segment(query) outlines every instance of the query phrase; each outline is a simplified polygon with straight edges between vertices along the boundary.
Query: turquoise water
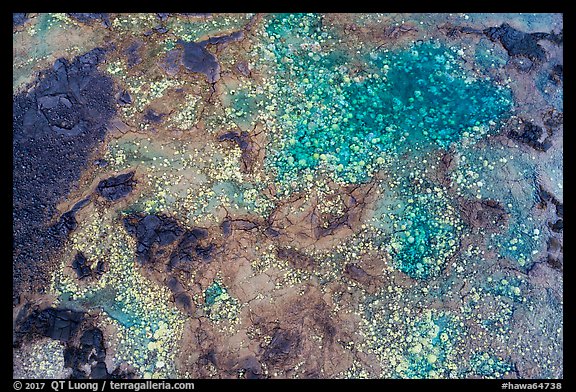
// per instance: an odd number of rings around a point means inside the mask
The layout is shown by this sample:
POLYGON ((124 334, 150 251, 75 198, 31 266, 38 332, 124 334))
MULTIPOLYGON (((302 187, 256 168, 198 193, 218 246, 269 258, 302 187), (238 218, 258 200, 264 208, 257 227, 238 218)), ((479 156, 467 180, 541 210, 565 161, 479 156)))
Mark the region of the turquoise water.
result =
POLYGON ((437 200, 433 197, 426 194, 414 196, 414 202, 406 205, 398 223, 406 225, 406 230, 396 231, 391 239, 399 245, 393 255, 393 259, 397 267, 412 278, 425 279, 438 274, 443 266, 445 260, 455 249, 455 245, 459 238, 459 232, 454 225, 444 220, 437 200), (442 263, 438 263, 439 259, 442 263))
POLYGON ((216 282, 213 283, 213 284, 206 289, 204 293, 205 301, 206 305, 211 306, 215 303, 217 298, 222 294, 224 293, 224 289, 216 282))
POLYGON ((322 28, 320 18, 315 15, 294 14, 286 16, 278 16, 269 22, 266 31, 273 39, 269 46, 276 59, 278 93, 283 103, 278 109, 278 117, 286 133, 282 149, 271 158, 281 181, 288 181, 296 178, 305 169, 316 169, 321 163, 349 182, 363 181, 372 174, 367 167, 375 163, 382 154, 400 153, 412 148, 447 148, 468 132, 471 138, 483 136, 477 133, 478 125, 498 120, 507 115, 513 105, 510 90, 496 85, 489 81, 471 78, 456 50, 450 49, 437 42, 418 43, 404 50, 394 51, 377 50, 355 56, 333 49, 322 28))

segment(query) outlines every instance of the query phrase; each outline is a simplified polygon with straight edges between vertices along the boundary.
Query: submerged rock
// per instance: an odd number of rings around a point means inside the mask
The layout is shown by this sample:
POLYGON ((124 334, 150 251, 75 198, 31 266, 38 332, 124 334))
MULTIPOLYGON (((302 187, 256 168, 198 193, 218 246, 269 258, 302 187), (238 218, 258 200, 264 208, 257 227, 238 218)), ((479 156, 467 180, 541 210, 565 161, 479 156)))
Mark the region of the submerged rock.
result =
POLYGON ((132 190, 135 184, 135 180, 133 179, 135 172, 133 171, 128 173, 123 174, 100 181, 97 187, 97 192, 103 197, 111 201, 115 201, 120 199, 128 195, 132 190))
POLYGON ((204 74, 210 83, 214 83, 220 79, 220 65, 215 55, 208 51, 205 43, 186 42, 181 40, 177 42, 183 46, 184 50, 182 58, 182 63, 189 71, 204 74))

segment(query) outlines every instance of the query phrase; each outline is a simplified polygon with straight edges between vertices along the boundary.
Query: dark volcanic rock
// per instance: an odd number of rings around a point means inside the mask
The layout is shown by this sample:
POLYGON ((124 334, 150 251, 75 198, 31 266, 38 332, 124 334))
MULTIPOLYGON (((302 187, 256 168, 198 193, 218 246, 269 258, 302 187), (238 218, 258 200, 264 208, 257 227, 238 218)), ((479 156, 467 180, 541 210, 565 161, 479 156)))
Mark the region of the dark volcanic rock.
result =
POLYGON ((132 190, 135 183, 134 178, 134 171, 127 173, 123 174, 100 181, 97 187, 97 192, 106 199, 111 201, 115 201, 124 197, 128 195, 132 190))
POLYGON ((77 274, 78 279, 83 279, 83 278, 91 276, 92 272, 87 260, 85 256, 80 252, 78 252, 75 257, 72 263, 72 267, 77 274))
POLYGON ((206 44, 204 43, 187 42, 180 40, 176 41, 183 46, 184 50, 182 58, 182 63, 189 71, 204 74, 210 83, 214 83, 220 79, 220 66, 215 55, 206 49, 206 44))
POLYGON ((145 114, 143 118, 148 123, 160 123, 165 115, 165 114, 160 113, 160 114, 151 109, 148 109, 145 114))
POLYGON ((557 232, 559 232, 558 233, 563 231, 563 219, 558 219, 555 223, 550 226, 552 231, 557 232))
POLYGON ((557 216, 562 218, 563 216, 563 204, 561 203, 557 203, 556 206, 556 212, 557 216))
POLYGON ((13 27, 19 26, 22 25, 28 20, 27 15, 26 13, 13 13, 13 27))
POLYGON ((87 365, 93 364, 91 368, 90 378, 96 379, 107 378, 108 374, 105 363, 106 353, 104 342, 103 334, 101 330, 97 328, 94 328, 84 331, 80 339, 79 346, 68 346, 64 352, 64 358, 65 366, 73 369, 72 378, 87 378, 87 375, 83 369, 87 365))
POLYGON ((280 234, 281 233, 277 230, 271 227, 267 227, 264 232, 264 234, 270 237, 272 237, 274 238, 279 236, 280 234))
POLYGON ((371 279, 370 275, 357 265, 353 263, 350 263, 346 265, 345 270, 346 274, 352 279, 357 281, 362 284, 369 284, 371 279))
POLYGON ((261 365, 258 361, 254 356, 250 356, 244 358, 239 361, 238 366, 239 369, 243 369, 245 372, 245 379, 260 379, 265 377, 262 374, 262 369, 261 365))
POLYGON ((127 47, 124 53, 127 58, 127 63, 128 67, 133 67, 141 63, 142 61, 141 57, 139 53, 140 48, 143 46, 143 43, 139 41, 135 41, 131 45, 127 47))
POLYGON ((124 370, 120 368, 120 366, 119 365, 109 376, 110 379, 132 379, 136 378, 136 374, 133 372, 128 370, 124 370))
POLYGON ((210 44, 214 45, 219 44, 226 44, 230 42, 233 42, 241 40, 245 37, 243 31, 237 31, 228 35, 215 37, 212 37, 207 40, 201 42, 201 44, 210 44))
POLYGON ((122 105, 128 105, 132 104, 132 98, 129 92, 125 90, 121 92, 118 98, 118 102, 122 105))
POLYGON ((97 262, 96 269, 96 273, 97 275, 101 275, 106 272, 106 265, 104 261, 102 260, 101 260, 97 262))
POLYGON ((247 131, 243 131, 239 133, 235 132, 228 132, 218 137, 218 141, 232 141, 236 143, 240 148, 240 149, 244 151, 245 150, 249 147, 249 137, 247 131))
POLYGON ((277 328, 274 333, 272 339, 262 355, 262 359, 263 361, 273 365, 280 365, 286 362, 291 357, 296 355, 300 340, 298 335, 293 332, 284 330, 277 328))
POLYGON ((524 56, 533 61, 542 62, 546 60, 546 51, 539 45, 538 41, 543 38, 539 35, 525 33, 515 29, 505 22, 501 26, 488 28, 484 30, 484 34, 489 37, 492 41, 499 41, 507 51, 510 56, 524 56))
POLYGON ((183 233, 183 229, 179 227, 176 221, 167 217, 154 215, 134 214, 124 218, 124 225, 128 233, 135 236, 138 242, 136 253, 138 261, 144 264, 151 260, 151 253, 153 245, 164 246, 169 245, 178 239, 183 233))
POLYGON ((153 30, 161 34, 164 34, 170 30, 167 27, 160 25, 153 27, 153 30))
POLYGON ((91 367, 91 371, 90 378, 95 379, 104 379, 108 378, 108 374, 106 366, 106 362, 100 361, 91 367))
POLYGON ((515 140, 528 145, 534 149, 540 151, 547 151, 551 146, 549 139, 545 139, 544 141, 540 142, 543 134, 543 129, 535 124, 529 123, 525 123, 522 134, 513 129, 508 132, 508 138, 515 140))
POLYGON ((546 261, 553 269, 561 270, 563 266, 563 246, 560 240, 554 237, 550 237, 548 241, 547 248, 547 252, 548 252, 546 261))
POLYGON ((236 68, 243 76, 247 77, 251 76, 251 70, 249 64, 245 61, 240 61, 236 64, 236 68))
POLYGON ((177 295, 176 294, 175 299, 176 305, 186 312, 190 312, 192 309, 192 302, 189 295, 185 293, 181 293, 177 295))
POLYGON ((205 246, 201 246, 200 242, 208 237, 208 230, 201 228, 195 228, 185 233, 184 234, 173 253, 171 254, 167 268, 171 272, 174 268, 181 267, 188 267, 192 261, 202 260, 205 262, 209 262, 212 258, 215 249, 215 245, 211 243, 205 246))
POLYGON ((239 132, 235 132, 231 131, 221 135, 218 137, 218 141, 231 141, 238 145, 242 152, 242 171, 246 172, 247 171, 251 170, 253 163, 253 159, 251 155, 252 151, 252 146, 250 142, 250 138, 248 132, 244 131, 239 132))
POLYGON ((90 198, 86 198, 76 203, 71 210, 63 214, 62 215, 57 223, 51 228, 52 232, 56 232, 59 236, 64 237, 66 236, 77 227, 77 222, 75 216, 76 213, 90 202, 90 198))
POLYGON ((69 16, 73 18, 82 23, 89 24, 96 22, 102 22, 104 26, 109 27, 111 26, 108 13, 68 13, 69 16))
POLYGON ((237 230, 241 230, 248 231, 257 228, 258 226, 256 223, 248 220, 242 219, 237 219, 230 222, 232 223, 232 227, 237 230))
POLYGON ((66 342, 70 340, 76 335, 79 325, 83 319, 83 313, 66 309, 52 308, 32 312, 29 316, 16 327, 15 334, 15 345, 18 346, 21 344, 23 338, 27 336, 32 338, 35 336, 42 336, 61 341, 66 342))
POLYGON ((220 227, 225 238, 231 235, 232 231, 231 224, 231 222, 228 218, 221 223, 220 227))
POLYGON ((559 85, 563 80, 563 65, 561 64, 556 64, 551 70, 549 76, 549 78, 554 84, 559 85))
POLYGON ((195 248, 195 252, 198 257, 201 257, 204 261, 208 261, 211 259, 212 253, 214 249, 214 244, 209 244, 209 245, 205 247, 197 246, 195 248))
POLYGON ((34 286, 45 287, 46 276, 41 267, 45 256, 60 245, 63 239, 74 226, 73 214, 63 217, 62 224, 51 227, 47 224, 57 212, 55 206, 68 192, 86 166, 92 150, 105 136, 105 126, 115 113, 113 81, 98 70, 97 66, 104 56, 104 50, 97 48, 70 61, 61 58, 55 62, 53 67, 41 72, 33 90, 13 96, 13 225, 14 243, 13 247, 14 295, 22 289, 35 292, 34 286))
POLYGON ((179 68, 181 61, 182 53, 182 49, 173 49, 173 50, 168 51, 164 59, 160 64, 160 65, 164 70, 167 74, 172 76, 178 73, 179 68))

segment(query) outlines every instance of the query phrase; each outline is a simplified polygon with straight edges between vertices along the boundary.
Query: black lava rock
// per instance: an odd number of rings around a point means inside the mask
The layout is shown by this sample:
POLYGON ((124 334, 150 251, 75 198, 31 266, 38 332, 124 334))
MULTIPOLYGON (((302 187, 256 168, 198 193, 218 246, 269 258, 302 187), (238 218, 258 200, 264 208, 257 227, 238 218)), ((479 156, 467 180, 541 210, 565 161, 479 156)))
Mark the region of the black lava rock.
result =
POLYGON ((247 77, 251 76, 251 71, 250 67, 248 63, 244 61, 240 61, 236 64, 236 68, 243 76, 247 77))
POLYGON ((165 115, 165 114, 160 113, 160 114, 151 109, 148 109, 145 114, 143 118, 147 123, 160 123, 165 115))
POLYGON ((105 362, 101 361, 93 365, 91 369, 91 378, 94 379, 104 379, 108 378, 108 374, 105 362))
POLYGON ((208 237, 208 231, 203 228, 195 228, 190 231, 187 231, 182 237, 175 251, 171 254, 168 266, 169 271, 176 267, 189 265, 192 261, 201 259, 207 263, 211 260, 215 248, 214 244, 208 244, 207 246, 203 246, 198 242, 208 237))
POLYGON ((232 141, 238 145, 242 152, 242 171, 248 171, 252 160, 250 155, 252 151, 252 148, 250 142, 250 138, 248 132, 244 131, 238 132, 231 131, 221 135, 218 138, 219 141, 232 141))
POLYGON ((178 239, 182 235, 183 231, 179 226, 175 220, 167 217, 152 215, 135 214, 124 218, 124 225, 127 231, 132 235, 136 236, 138 243, 136 251, 138 261, 144 264, 151 260, 151 249, 154 244, 162 247, 169 245, 178 239))
POLYGON ((83 313, 67 309, 51 308, 32 312, 21 324, 16 327, 15 336, 16 345, 19 345, 25 336, 33 337, 38 335, 65 342, 67 342, 74 338, 78 330, 79 325, 83 319, 83 313))
POLYGON ((121 105, 128 105, 132 104, 132 98, 128 91, 124 90, 119 96, 118 101, 121 105))
POLYGON ((106 353, 104 342, 103 334, 101 330, 97 328, 92 328, 85 330, 80 339, 78 347, 74 346, 67 347, 64 353, 64 358, 65 366, 73 369, 72 378, 87 378, 88 376, 83 369, 88 365, 92 364, 89 378, 96 379, 108 378, 108 374, 105 363, 106 353))
POLYGON ((189 295, 185 293, 179 293, 175 298, 176 305, 178 306, 186 312, 190 312, 192 309, 192 303, 189 295))
POLYGON ((563 204, 561 203, 557 203, 556 206, 556 213, 558 217, 562 218, 563 216, 563 204))
POLYGON ((72 213, 62 217, 61 221, 51 227, 47 224, 57 212, 56 205, 75 183, 86 165, 94 147, 104 139, 107 124, 115 113, 113 81, 96 68, 105 55, 104 49, 96 48, 70 61, 63 59, 57 60, 52 68, 42 71, 30 91, 13 96, 13 232, 14 236, 13 261, 14 280, 13 295, 17 296, 20 290, 35 291, 34 287, 45 287, 47 276, 42 269, 43 263, 53 250, 57 249, 76 224, 72 213))
POLYGON ((211 45, 220 44, 225 44, 243 39, 244 35, 243 31, 237 31, 228 35, 215 37, 211 37, 207 40, 201 42, 201 44, 213 44, 211 45))
POLYGON ((352 279, 357 281, 363 284, 367 284, 370 279, 370 278, 369 274, 362 269, 362 268, 357 265, 353 263, 350 263, 346 265, 345 270, 346 274, 352 279))
POLYGON ((178 73, 179 67, 181 63, 182 53, 182 49, 173 49, 168 52, 162 62, 160 62, 160 65, 168 75, 174 75, 178 73))
POLYGON ((85 256, 80 252, 78 252, 75 257, 72 263, 72 267, 77 274, 78 279, 82 279, 91 276, 92 272, 87 260, 85 256))
POLYGON ((160 34, 164 34, 169 31, 167 27, 160 25, 153 27, 154 31, 155 31, 160 34))
POLYGON ((142 61, 139 51, 143 44, 142 42, 136 41, 127 47, 124 53, 126 55, 127 59, 127 64, 130 68, 135 66, 141 63, 142 61))
POLYGON ((105 262, 101 260, 97 262, 96 269, 96 273, 97 275, 101 275, 105 273, 106 272, 105 267, 105 262))
POLYGON ((274 333, 272 339, 262 355, 262 359, 266 362, 273 365, 279 365, 284 363, 291 356, 295 355, 299 344, 299 336, 295 333, 277 328, 274 333))
POLYGON ((206 43, 185 42, 185 41, 180 40, 176 41, 183 46, 184 50, 182 58, 182 63, 189 71, 204 74, 210 83, 215 83, 220 77, 220 66, 215 55, 206 49, 206 43))
POLYGON ((214 249, 214 244, 209 244, 209 245, 205 247, 197 246, 195 249, 196 255, 200 257, 205 261, 209 261, 211 259, 212 253, 214 249))
POLYGON ((96 22, 102 22, 105 27, 110 27, 110 22, 108 13, 68 13, 69 16, 73 18, 82 23, 89 24, 96 22))
POLYGON ((492 41, 499 41, 507 51, 510 56, 523 56, 527 57, 533 61, 543 62, 546 58, 545 50, 538 43, 542 36, 527 33, 517 30, 512 27, 507 23, 503 23, 501 26, 488 28, 484 30, 484 34, 489 37, 492 41))
POLYGON ((13 27, 16 27, 24 24, 28 19, 27 14, 25 13, 13 13, 13 27))
POLYGON ((563 65, 561 64, 556 64, 551 70, 549 76, 549 78, 555 85, 559 85, 563 80, 563 65))
POLYGON ((73 206, 73 208, 62 215, 59 220, 52 228, 52 232, 58 233, 61 237, 65 237, 72 231, 77 227, 77 223, 75 215, 79 210, 89 203, 90 199, 91 198, 87 198, 80 201, 73 206))
POLYGON ((158 13, 156 14, 158 18, 162 21, 164 21, 168 19, 171 15, 171 13, 158 13))
POLYGON ((551 225, 551 230, 555 232, 561 232, 563 229, 563 219, 558 219, 555 223, 551 225))
POLYGON ((242 151, 246 150, 249 146, 249 137, 246 131, 239 132, 241 133, 231 131, 219 136, 217 141, 233 141, 239 146, 242 151))
POLYGON ((549 139, 546 139, 542 142, 539 141, 543 134, 543 129, 535 124, 529 123, 525 123, 523 130, 521 134, 514 130, 510 130, 508 133, 508 138, 515 140, 528 145, 534 149, 540 151, 547 151, 552 145, 549 139))
POLYGON ((97 187, 97 192, 106 199, 111 201, 115 201, 120 199, 128 195, 132 190, 134 186, 135 182, 133 178, 135 172, 132 172, 127 173, 123 174, 100 181, 97 187))
POLYGON ((220 227, 224 236, 225 237, 226 237, 230 236, 232 232, 231 225, 231 221, 227 219, 221 223, 220 227))

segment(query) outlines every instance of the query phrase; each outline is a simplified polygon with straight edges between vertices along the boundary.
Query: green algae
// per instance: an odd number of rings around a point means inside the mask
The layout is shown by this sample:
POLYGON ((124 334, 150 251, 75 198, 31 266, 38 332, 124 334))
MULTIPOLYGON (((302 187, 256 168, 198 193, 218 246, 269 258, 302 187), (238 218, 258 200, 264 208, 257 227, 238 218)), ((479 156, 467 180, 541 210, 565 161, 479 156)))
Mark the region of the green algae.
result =
POLYGON ((480 126, 499 120, 509 113, 512 103, 509 89, 476 77, 463 69, 463 61, 454 49, 450 49, 437 42, 417 43, 406 49, 395 51, 376 50, 367 54, 353 55, 333 47, 322 28, 321 18, 315 15, 294 14, 273 18, 265 28, 271 41, 268 46, 275 58, 277 94, 282 104, 278 106, 277 117, 285 133, 281 139, 279 152, 270 158, 281 182, 289 181, 305 170, 324 166, 346 181, 353 182, 364 181, 372 174, 370 168, 382 154, 397 154, 413 148, 447 148, 463 136, 481 138, 480 126))

